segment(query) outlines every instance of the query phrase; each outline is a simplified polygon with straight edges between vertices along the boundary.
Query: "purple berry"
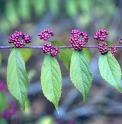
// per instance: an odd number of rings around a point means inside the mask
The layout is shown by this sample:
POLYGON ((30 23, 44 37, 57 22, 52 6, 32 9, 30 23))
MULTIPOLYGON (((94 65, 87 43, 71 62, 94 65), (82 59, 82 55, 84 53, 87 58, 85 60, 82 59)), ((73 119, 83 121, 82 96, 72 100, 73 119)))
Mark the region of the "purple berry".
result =
POLYGON ((71 119, 67 122, 70 122, 67 124, 76 124, 75 121, 76 120, 71 119))
POLYGON ((9 115, 10 115, 8 110, 3 110, 1 114, 2 117, 5 118, 9 117, 9 115))
POLYGON ((77 50, 81 50, 86 47, 86 42, 87 44, 89 37, 88 39, 88 34, 82 31, 76 30, 78 29, 73 29, 71 32, 72 35, 69 39, 69 41, 76 51, 77 50))
POLYGON ((117 51, 117 50, 116 46, 111 46, 110 49, 110 53, 111 51, 112 55, 116 55, 117 51))
POLYGON ((46 41, 51 37, 49 36, 54 36, 54 32, 53 31, 49 29, 46 29, 42 31, 43 32, 38 33, 38 37, 39 35, 40 39, 44 39, 42 40, 46 41))
POLYGON ((108 51, 108 47, 107 43, 103 41, 102 43, 98 44, 99 53, 100 51, 101 53, 102 54, 106 54, 108 51))
POLYGON ((52 46, 52 44, 48 42, 47 41, 44 45, 44 47, 42 49, 43 53, 44 53, 51 52, 49 53, 53 56, 56 56, 59 52, 59 48, 56 46, 52 46))
POLYGON ((0 82, 0 91, 4 91, 6 94, 8 91, 8 90, 5 84, 1 81, 0 82))
POLYGON ((51 49, 50 53, 52 56, 56 56, 59 52, 59 50, 58 46, 53 46, 51 49))
POLYGON ((18 48, 21 48, 27 44, 25 43, 30 43, 31 42, 31 38, 30 35, 28 35, 20 31, 16 31, 9 37, 9 41, 7 42, 12 43, 13 43, 14 46, 18 48))
POLYGON ((45 53, 50 52, 52 45, 51 43, 47 42, 43 45, 45 46, 42 48, 43 53, 45 53))
POLYGON ((122 44, 122 38, 121 36, 119 43, 122 44))
POLYGON ((104 41, 106 39, 106 35, 108 35, 108 31, 104 29, 101 29, 97 31, 96 32, 94 36, 94 39, 104 41))

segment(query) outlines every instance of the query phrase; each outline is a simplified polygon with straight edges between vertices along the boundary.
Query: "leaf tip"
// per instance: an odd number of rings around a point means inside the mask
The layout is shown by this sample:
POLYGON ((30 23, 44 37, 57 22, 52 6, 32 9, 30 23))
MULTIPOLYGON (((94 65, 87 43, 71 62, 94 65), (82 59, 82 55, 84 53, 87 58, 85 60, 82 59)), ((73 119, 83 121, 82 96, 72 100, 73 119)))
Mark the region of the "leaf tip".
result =
POLYGON ((59 115, 59 112, 60 114, 58 107, 56 107, 56 109, 59 115))

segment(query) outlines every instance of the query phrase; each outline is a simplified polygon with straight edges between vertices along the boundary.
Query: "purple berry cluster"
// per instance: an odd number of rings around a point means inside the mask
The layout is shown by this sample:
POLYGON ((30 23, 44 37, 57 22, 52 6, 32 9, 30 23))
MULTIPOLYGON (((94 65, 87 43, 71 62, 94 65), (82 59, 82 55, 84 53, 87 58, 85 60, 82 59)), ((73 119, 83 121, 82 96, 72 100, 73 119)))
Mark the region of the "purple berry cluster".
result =
POLYGON ((15 47, 20 48, 21 48, 27 44, 25 43, 30 43, 31 42, 31 38, 30 35, 28 35, 20 31, 16 31, 9 37, 9 41, 7 42, 12 43, 13 43, 15 47))
POLYGON ((42 31, 43 32, 38 33, 38 37, 39 35, 40 39, 44 39, 42 40, 46 41, 51 37, 49 36, 54 36, 54 32, 53 31, 49 29, 46 29, 42 31))
POLYGON ((17 110, 17 107, 15 102, 13 101, 12 100, 9 104, 8 109, 3 110, 0 115, 2 118, 8 118, 16 114, 17 110))
POLYGON ((110 46, 110 53, 111 51, 112 55, 116 55, 117 51, 117 50, 116 46, 110 46))
POLYGON ((53 46, 51 49, 50 53, 52 56, 56 56, 59 52, 59 50, 58 46, 53 46))
MULTIPOLYGON (((3 110, 0 114, 0 117, 7 118, 12 116, 15 115, 16 111, 17 113, 17 107, 15 102, 14 101, 10 101, 12 102, 9 102, 8 108, 3 110)), ((8 93, 8 90, 5 84, 1 81, 0 82, 0 91, 3 91, 4 93, 8 93)))
POLYGON ((108 51, 108 47, 107 43, 103 41, 102 43, 98 44, 99 53, 100 51, 101 53, 102 54, 106 54, 108 51))
POLYGON ((119 43, 122 44, 122 38, 121 36, 119 43))
POLYGON ((104 41, 105 40, 107 35, 108 35, 108 31, 104 29, 101 29, 97 31, 94 36, 94 39, 104 41))
POLYGON ((86 47, 86 43, 87 43, 89 38, 87 33, 86 33, 82 31, 80 31, 76 29, 75 29, 71 31, 72 37, 69 38, 69 41, 72 45, 75 50, 81 50, 86 47))
POLYGON ((45 53, 52 51, 51 50, 52 44, 48 42, 47 41, 44 45, 43 49, 42 47, 43 53, 45 53))
POLYGON ((76 124, 74 119, 70 119, 69 122, 69 124, 76 124))
POLYGON ((1 81, 0 82, 0 91, 2 91, 6 93, 8 92, 8 90, 5 84, 1 81))
POLYGON ((44 47, 42 49, 43 53, 44 53, 51 52, 49 53, 53 56, 56 56, 59 52, 59 48, 56 46, 52 46, 52 44, 48 42, 47 41, 44 45, 44 47))

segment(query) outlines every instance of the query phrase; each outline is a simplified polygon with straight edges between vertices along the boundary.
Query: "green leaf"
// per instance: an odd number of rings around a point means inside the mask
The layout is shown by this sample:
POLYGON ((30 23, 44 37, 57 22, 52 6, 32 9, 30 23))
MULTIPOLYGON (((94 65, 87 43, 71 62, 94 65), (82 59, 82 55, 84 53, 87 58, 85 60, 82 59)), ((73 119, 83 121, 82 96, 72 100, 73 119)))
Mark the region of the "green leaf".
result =
POLYGON ((106 42, 108 46, 113 46, 114 44, 113 43, 109 41, 104 41, 106 42))
POLYGON ((100 54, 99 61, 99 67, 100 73, 103 79, 104 79, 113 86, 120 92, 122 92, 122 90, 120 86, 121 73, 121 69, 120 66, 114 56, 109 52, 108 53, 104 55, 100 54))
POLYGON ((0 124, 8 124, 6 119, 0 117, 0 124))
POLYGON ((7 104, 6 97, 4 92, 0 91, 0 113, 5 109, 7 108, 7 104))
POLYGON ((0 21, 1 27, 0 27, 2 32, 8 32, 10 29, 9 25, 10 27, 10 23, 8 23, 7 19, 3 18, 5 19, 1 19, 0 21))
POLYGON ((69 16, 72 16, 70 17, 76 16, 77 12, 77 8, 76 1, 74 0, 66 0, 66 10, 69 16))
POLYGON ((87 60, 85 54, 84 55, 83 51, 78 51, 74 50, 71 58, 70 70, 70 74, 71 80, 77 89, 82 93, 84 102, 86 101, 88 92, 89 92, 91 86, 92 80, 92 76, 87 60))
POLYGON ((0 64, 1 66, 2 58, 2 53, 0 51, 0 64))
MULTIPOLYGON (((5 8, 5 15, 7 20, 10 21, 10 22, 14 28, 15 27, 19 24, 18 14, 17 13, 16 7, 14 1, 10 1, 12 2, 7 2, 9 3, 5 4, 6 5, 5 8)), ((22 9, 21 8, 21 10, 22 10, 22 9)))
POLYGON ((45 96, 48 100, 54 104, 58 112, 58 102, 60 98, 61 94, 61 84, 62 80, 60 68, 58 63, 55 57, 53 57, 49 54, 46 54, 44 58, 44 60, 42 66, 41 75, 40 79, 41 79, 42 90, 45 96))
POLYGON ((53 117, 51 116, 43 116, 45 117, 40 117, 35 124, 56 124, 58 123, 55 123, 53 117))
POLYGON ((35 0, 37 1, 33 1, 33 4, 34 10, 37 16, 41 16, 46 9, 46 1, 44 0, 35 0))
POLYGON ((55 13, 54 14, 58 12, 59 8, 59 1, 57 0, 49 0, 48 3, 49 1, 49 5, 51 12, 55 13))
POLYGON ((79 6, 83 13, 84 12, 89 12, 91 3, 91 1, 87 0, 80 0, 79 2, 79 6))
POLYGON ((28 114, 32 112, 30 104, 30 100, 27 98, 25 102, 25 113, 28 114))
MULTIPOLYGON (((60 60, 61 60, 68 71, 69 67, 69 66, 71 58, 72 53, 71 49, 60 49, 60 51, 58 55, 60 60)), ((50 42, 54 45, 59 46, 67 46, 61 42, 55 41, 50 42)))
POLYGON ((27 62, 30 58, 32 56, 33 50, 28 48, 20 48, 20 51, 25 62, 27 62))
POLYGON ((31 13, 30 4, 30 0, 19 0, 18 3, 18 8, 22 8, 20 9, 18 9, 20 16, 25 20, 31 19, 30 18, 31 13))
POLYGON ((91 59, 91 53, 89 48, 84 48, 83 51, 85 53, 88 63, 91 59))
POLYGON ((21 54, 19 50, 20 49, 14 48, 11 52, 8 59, 7 74, 7 82, 8 88, 10 92, 19 102, 22 108, 24 109, 26 99, 29 87, 27 73, 26 74, 25 64, 21 54))

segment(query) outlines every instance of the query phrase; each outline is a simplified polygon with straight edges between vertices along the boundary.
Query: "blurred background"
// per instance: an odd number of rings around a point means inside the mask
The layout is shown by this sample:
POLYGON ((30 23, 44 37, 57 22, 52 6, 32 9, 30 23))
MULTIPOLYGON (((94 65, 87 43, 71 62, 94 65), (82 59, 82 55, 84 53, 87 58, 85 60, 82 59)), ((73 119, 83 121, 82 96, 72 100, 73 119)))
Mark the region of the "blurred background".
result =
MULTIPOLYGON (((42 64, 44 55, 41 50, 37 49, 24 49, 22 53, 26 63, 26 67, 28 74, 30 85, 28 96, 26 103, 26 107, 25 112, 21 110, 17 102, 8 92, 1 95, 0 100, 0 107, 1 105, 1 100, 5 99, 6 104, 10 104, 10 101, 14 101, 16 105, 16 112, 10 117, 5 118, 1 119, 1 124, 122 124, 122 95, 114 88, 102 79, 99 73, 98 64, 99 53, 97 49, 93 49, 87 50, 87 56, 90 60, 89 64, 93 75, 93 81, 92 86, 85 104, 82 99, 82 95, 73 85, 70 80, 69 75, 69 63, 62 62, 57 56, 57 58, 61 68, 63 78, 62 87, 62 95, 59 104, 59 109, 60 113, 58 114, 53 105, 44 96, 41 89, 40 79, 41 69, 41 64, 42 64)), ((39 39, 37 34, 41 31, 48 28, 54 31, 55 35, 54 37, 51 37, 50 41, 59 41, 69 46, 68 39, 71 35, 71 29, 78 29, 87 32, 89 36, 89 45, 97 45, 98 41, 94 40, 93 37, 94 33, 99 29, 106 29, 110 32, 106 39, 116 45, 119 45, 119 41, 122 34, 122 0, 0 0, 0 46, 8 45, 8 38, 14 31, 19 30, 31 35, 32 39, 31 45, 43 45, 44 41, 39 39)), ((4 84, 6 84, 6 72, 7 62, 10 51, 9 49, 7 50, 1 50, 0 55, 2 59, 0 67, 0 81, 4 84)), ((122 50, 119 49, 115 57, 118 61, 122 68, 122 50)), ((7 107, 3 105, 5 108, 7 107)))

